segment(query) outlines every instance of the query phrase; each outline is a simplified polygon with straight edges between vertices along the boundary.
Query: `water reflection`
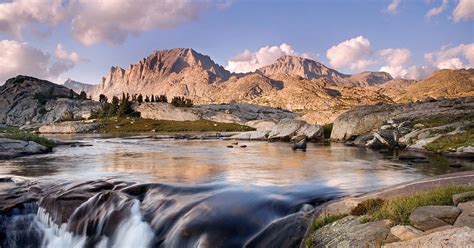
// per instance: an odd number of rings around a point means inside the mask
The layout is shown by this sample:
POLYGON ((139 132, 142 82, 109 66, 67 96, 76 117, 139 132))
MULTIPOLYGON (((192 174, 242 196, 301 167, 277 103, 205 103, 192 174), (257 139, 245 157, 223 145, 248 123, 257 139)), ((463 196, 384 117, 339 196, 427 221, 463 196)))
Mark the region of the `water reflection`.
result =
POLYGON ((473 162, 463 161, 464 167, 457 169, 447 166, 455 161, 438 156, 428 156, 429 163, 421 164, 411 164, 396 159, 397 154, 381 154, 374 151, 352 147, 347 147, 340 144, 322 145, 309 144, 307 152, 293 152, 287 143, 243 142, 247 147, 226 148, 230 141, 216 140, 162 140, 151 137, 143 138, 136 138, 88 136, 69 136, 68 139, 79 140, 93 146, 74 147, 68 146, 58 147, 54 153, 1 161, 0 174, 9 174, 33 177, 61 177, 87 179, 109 176, 117 176, 155 182, 190 183, 194 184, 212 182, 245 185, 278 185, 282 186, 314 184, 322 184, 340 189, 346 192, 362 192, 427 176, 441 174, 474 168, 473 162))

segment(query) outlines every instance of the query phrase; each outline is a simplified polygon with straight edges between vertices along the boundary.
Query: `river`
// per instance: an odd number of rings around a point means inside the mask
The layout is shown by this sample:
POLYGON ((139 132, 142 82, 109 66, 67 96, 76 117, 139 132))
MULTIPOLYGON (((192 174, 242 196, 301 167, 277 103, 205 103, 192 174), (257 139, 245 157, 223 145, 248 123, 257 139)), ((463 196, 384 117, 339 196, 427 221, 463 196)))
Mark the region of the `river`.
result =
POLYGON ((447 159, 438 155, 430 155, 404 151, 386 153, 334 143, 330 144, 309 144, 306 152, 292 150, 288 143, 242 142, 229 148, 234 141, 216 139, 204 140, 185 140, 165 139, 159 136, 138 135, 120 136, 89 134, 90 135, 53 136, 53 138, 80 143, 56 147, 53 153, 30 156, 1 161, 0 175, 27 177, 48 186, 48 197, 73 189, 81 182, 116 181, 127 182, 125 190, 99 190, 88 195, 88 200, 76 205, 62 226, 56 224, 52 215, 58 209, 58 198, 48 201, 43 199, 37 203, 28 203, 14 213, 0 218, 0 225, 4 231, 0 235, 0 246, 11 247, 28 245, 47 247, 227 247, 241 247, 272 223, 300 211, 306 211, 323 202, 341 196, 358 194, 425 177, 472 169, 474 163, 467 161, 447 159), (421 163, 399 160, 400 155, 423 155, 428 159, 421 163), (457 162, 464 164, 462 168, 453 168, 448 165, 457 162), (117 209, 121 209, 120 218, 109 215, 117 209), (115 224, 108 232, 106 226, 112 219, 115 224), (29 226, 28 231, 20 233, 19 228, 25 225, 29 226))

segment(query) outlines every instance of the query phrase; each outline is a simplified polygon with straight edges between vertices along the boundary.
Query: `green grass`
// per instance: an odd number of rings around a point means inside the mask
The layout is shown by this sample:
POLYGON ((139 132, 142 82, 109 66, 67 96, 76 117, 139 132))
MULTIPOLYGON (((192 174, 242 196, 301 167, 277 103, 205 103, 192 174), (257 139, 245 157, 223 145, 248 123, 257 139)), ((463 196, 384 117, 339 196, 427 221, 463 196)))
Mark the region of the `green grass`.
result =
POLYGON ((451 149, 455 149, 459 147, 474 146, 474 128, 470 128, 463 133, 461 133, 453 135, 449 135, 439 138, 432 142, 426 145, 425 148, 428 150, 436 152, 441 152, 448 151, 451 149))
POLYGON ((18 140, 31 141, 33 141, 46 147, 50 150, 52 150, 52 148, 56 146, 56 143, 53 141, 44 137, 42 137, 36 134, 24 131, 17 131, 13 132, 5 132, 2 136, 6 138, 18 140))
POLYGON ((455 122, 472 122, 474 118, 473 114, 464 114, 462 115, 442 115, 434 117, 424 118, 415 119, 412 123, 414 125, 420 123, 418 124, 422 124, 427 128, 436 127, 454 123, 455 122))
POLYGON ((324 134, 324 138, 328 139, 330 138, 333 127, 333 123, 330 123, 323 125, 324 134))
POLYGON ((338 214, 334 215, 322 215, 317 218, 311 225, 311 232, 313 232, 327 225, 345 217, 349 215, 347 214, 338 214))
POLYGON ((447 186, 434 189, 430 191, 416 193, 409 196, 399 197, 393 198, 384 202, 384 203, 380 208, 369 211, 364 218, 364 222, 374 221, 387 219, 391 221, 393 225, 404 224, 409 224, 409 216, 415 208, 430 205, 453 205, 452 198, 453 195, 474 190, 474 186, 462 185, 453 185, 451 186, 447 186))
POLYGON ((233 123, 220 123, 207 120, 187 121, 156 120, 140 118, 118 118, 120 119, 112 118, 110 119, 103 119, 98 122, 101 126, 98 131, 101 132, 148 132, 152 131, 159 132, 206 132, 204 131, 217 132, 252 131, 256 129, 250 127, 233 123))

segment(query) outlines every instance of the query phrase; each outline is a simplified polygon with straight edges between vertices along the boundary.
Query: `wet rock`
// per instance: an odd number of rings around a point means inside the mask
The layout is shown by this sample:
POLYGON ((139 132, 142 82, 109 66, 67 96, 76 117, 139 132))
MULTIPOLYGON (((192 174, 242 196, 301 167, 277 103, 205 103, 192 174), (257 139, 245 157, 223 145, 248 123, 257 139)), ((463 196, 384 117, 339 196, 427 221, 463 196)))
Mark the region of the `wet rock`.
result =
POLYGON ((235 146, 229 145, 225 146, 228 148, 233 148, 235 146))
POLYGON ((424 233, 423 232, 411 226, 405 225, 399 225, 392 227, 390 230, 390 234, 394 236, 400 240, 401 241, 405 241, 417 237, 424 233))
POLYGON ((396 248, 417 247, 421 248, 442 247, 470 247, 474 242, 474 229, 467 227, 463 227, 459 228, 455 228, 437 232, 432 233, 428 235, 422 236, 406 241, 387 244, 383 247, 390 248, 396 248))
POLYGON ((466 192, 458 194, 453 195, 452 199, 454 204, 454 205, 458 205, 460 203, 470 200, 474 200, 474 191, 468 191, 470 192, 466 192))
POLYGON ((305 232, 308 227, 309 223, 311 219, 311 214, 307 212, 299 212, 277 220, 273 222, 266 227, 249 241, 245 245, 244 247, 298 247, 304 237, 305 232))
POLYGON ((294 136, 291 141, 292 143, 292 149, 295 150, 301 150, 306 151, 307 145, 306 136, 304 135, 300 135, 298 136, 294 136))
POLYGON ((360 223, 360 217, 349 216, 325 226, 315 231, 309 238, 314 247, 380 247, 390 230, 390 221, 386 220, 365 223, 363 224, 360 223))
POLYGON ((49 152, 50 149, 33 141, 13 140, 15 139, 0 138, 0 159, 5 159, 12 158, 25 155, 39 154, 49 152))
POLYGON ((426 158, 426 157, 414 155, 402 155, 397 158, 400 160, 425 160, 426 158))
POLYGON ((427 206, 423 207, 419 207, 414 210, 409 217, 410 223, 415 227, 419 229, 424 231, 446 225, 453 224, 458 216, 461 212, 461 209, 453 206, 427 206))
POLYGON ((240 145, 241 148, 246 148, 248 146, 246 145, 240 145))
POLYGON ((457 227, 467 226, 471 228, 474 228, 474 200, 464 203, 460 203, 456 206, 462 210, 462 212, 455 221, 454 226, 457 227))

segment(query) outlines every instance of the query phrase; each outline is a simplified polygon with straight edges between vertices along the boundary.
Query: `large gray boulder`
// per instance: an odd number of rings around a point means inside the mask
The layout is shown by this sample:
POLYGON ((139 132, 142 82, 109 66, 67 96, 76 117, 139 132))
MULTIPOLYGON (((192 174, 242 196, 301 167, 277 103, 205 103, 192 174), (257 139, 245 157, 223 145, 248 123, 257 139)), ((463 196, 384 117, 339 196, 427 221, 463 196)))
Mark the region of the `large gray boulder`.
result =
POLYGON ((12 158, 25 155, 29 155, 43 153, 50 151, 48 148, 35 142, 31 141, 16 140, 12 139, 4 138, 0 138, 0 159, 5 159, 12 158))
POLYGON ((461 212, 460 208, 452 206, 427 206, 416 208, 409 216, 410 223, 415 227, 421 230, 425 231, 439 227, 447 225, 452 225, 461 212))
POLYGON ((98 124, 94 123, 90 123, 79 121, 66 121, 68 122, 53 123, 40 127, 39 130, 40 133, 82 133, 91 131, 96 129, 100 127, 98 124))
POLYGON ((306 124, 307 123, 301 120, 287 119, 283 119, 273 128, 269 134, 268 139, 273 140, 289 140, 294 136, 296 135, 298 130, 306 124))

